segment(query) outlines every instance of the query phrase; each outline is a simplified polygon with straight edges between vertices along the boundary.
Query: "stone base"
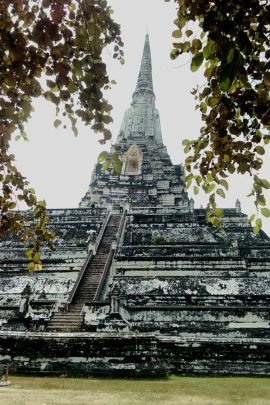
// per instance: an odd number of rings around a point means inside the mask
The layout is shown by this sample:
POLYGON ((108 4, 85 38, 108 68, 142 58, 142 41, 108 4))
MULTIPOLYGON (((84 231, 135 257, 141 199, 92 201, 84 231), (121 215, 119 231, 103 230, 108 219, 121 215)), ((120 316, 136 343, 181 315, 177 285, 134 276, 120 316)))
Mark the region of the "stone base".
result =
POLYGON ((164 376, 170 374, 195 375, 241 375, 270 376, 270 339, 205 338, 193 336, 162 336, 150 334, 114 333, 31 333, 7 332, 0 334, 0 363, 9 361, 13 373, 26 374, 77 376, 164 376))

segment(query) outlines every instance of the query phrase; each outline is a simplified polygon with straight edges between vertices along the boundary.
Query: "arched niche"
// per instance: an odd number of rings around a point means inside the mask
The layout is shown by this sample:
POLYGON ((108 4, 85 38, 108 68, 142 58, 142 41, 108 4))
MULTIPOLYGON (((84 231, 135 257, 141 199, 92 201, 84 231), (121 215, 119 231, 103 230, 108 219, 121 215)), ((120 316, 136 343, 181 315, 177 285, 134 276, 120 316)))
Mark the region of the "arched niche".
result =
POLYGON ((128 150, 124 155, 123 157, 122 174, 128 176, 138 175, 141 174, 141 171, 143 159, 143 154, 139 147, 138 146, 134 144, 128 150))

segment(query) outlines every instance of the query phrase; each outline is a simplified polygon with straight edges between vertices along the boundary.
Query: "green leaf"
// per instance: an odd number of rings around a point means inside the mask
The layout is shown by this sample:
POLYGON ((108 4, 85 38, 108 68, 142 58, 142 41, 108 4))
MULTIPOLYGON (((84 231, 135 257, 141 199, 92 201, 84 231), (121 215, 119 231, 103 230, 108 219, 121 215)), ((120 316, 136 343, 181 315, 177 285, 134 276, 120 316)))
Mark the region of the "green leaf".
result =
POLYGON ((203 62, 204 58, 203 54, 204 53, 200 52, 192 58, 191 66, 191 70, 192 72, 196 72, 199 69, 203 62))
POLYGON ((225 194, 223 190, 220 188, 218 189, 217 189, 216 193, 219 195, 223 198, 225 198, 225 194))
POLYGON ((214 190, 215 186, 215 185, 213 182, 212 184, 208 184, 205 188, 205 192, 208 193, 212 192, 214 190))
POLYGON ((70 82, 67 87, 68 91, 71 93, 73 93, 77 91, 77 86, 74 82, 70 82))
POLYGON ((104 151, 100 153, 98 157, 98 162, 100 163, 106 160, 108 156, 108 152, 106 151, 104 151))
POLYGON ((38 202, 38 205, 43 208, 46 208, 46 202, 43 200, 42 200, 38 202))
POLYGON ((199 192, 199 188, 196 186, 194 186, 194 193, 196 196, 199 192))
POLYGON ((181 30, 175 30, 174 32, 173 30, 172 36, 175 38, 181 38, 182 34, 181 30))
POLYGON ((270 182, 269 184, 268 180, 264 179, 260 179, 260 183, 263 188, 269 189, 270 187, 270 182))
POLYGON ((62 121, 58 119, 57 118, 54 122, 54 127, 57 128, 62 124, 62 121))
POLYGON ((226 180, 222 179, 221 181, 220 179, 220 183, 228 192, 229 187, 228 182, 226 180))
POLYGON ((177 49, 173 49, 170 54, 170 58, 173 60, 176 59, 179 54, 179 50, 177 49))
POLYGON ((232 63, 227 65, 221 70, 220 77, 220 87, 222 91, 226 92, 230 87, 234 80, 235 74, 234 66, 232 63))
POLYGON ((214 209, 214 211, 215 215, 219 217, 223 217, 223 210, 219 208, 218 208, 214 209))
POLYGON ((258 154, 263 155, 265 154, 265 149, 261 146, 257 146, 255 149, 255 150, 258 154))
POLYGON ((215 42, 210 39, 208 39, 208 43, 207 44, 203 49, 203 54, 205 59, 208 60, 212 54, 215 48, 215 42))
POLYGON ((102 120, 105 124, 109 124, 109 123, 113 122, 113 121, 112 117, 108 115, 104 115, 102 118, 102 120))
POLYGON ((204 75, 208 80, 214 75, 215 71, 216 70, 212 67, 210 67, 205 70, 204 75))
POLYGON ((182 43, 182 50, 183 52, 187 52, 189 50, 190 46, 190 42, 188 41, 186 41, 186 43, 185 41, 183 45, 182 43))
POLYGON ((121 174, 122 169, 122 165, 120 161, 118 160, 116 161, 114 161, 113 164, 113 169, 116 173, 121 174))
POLYGON ((200 109, 202 113, 206 113, 207 109, 207 104, 204 102, 202 102, 200 106, 200 109))
POLYGON ((183 16, 179 17, 179 18, 175 20, 175 23, 178 27, 183 28, 187 22, 187 19, 184 17, 183 16))
POLYGON ((25 252, 25 254, 28 260, 31 260, 32 259, 33 249, 34 248, 28 248, 25 252))
POLYGON ((17 208, 16 207, 16 203, 14 202, 12 202, 8 204, 8 208, 11 209, 17 208))
POLYGON ((257 235, 259 232, 261 228, 257 226, 256 226, 254 227, 253 228, 253 232, 257 235))
POLYGON ((25 141, 29 141, 29 139, 25 131, 21 131, 20 135, 24 140, 25 141))
POLYGON ((192 181, 194 176, 192 175, 194 174, 190 174, 186 176, 185 179, 186 182, 191 182, 192 181))
POLYGON ((262 215, 266 217, 270 217, 270 210, 267 208, 262 208, 261 211, 262 215))
POLYGON ((75 135, 76 138, 78 134, 78 130, 76 126, 72 126, 72 130, 74 135, 75 135))
POLYGON ((34 258, 33 259, 35 263, 39 263, 41 260, 40 255, 37 251, 34 255, 34 258))
POLYGON ((214 227, 219 227, 221 223, 221 222, 220 218, 216 217, 210 217, 210 220, 214 227))
POLYGON ((111 163, 111 160, 109 159, 107 159, 102 166, 102 170, 106 171, 109 167, 111 163))
POLYGON ((200 186, 200 184, 202 181, 202 176, 198 175, 195 177, 195 178, 197 185, 200 186))
POLYGON ((30 262, 29 264, 28 262, 28 268, 29 272, 33 272, 35 269, 35 263, 34 262, 30 262))
POLYGON ((209 97, 207 101, 207 102, 210 107, 214 107, 215 106, 219 103, 220 99, 221 98, 215 97, 209 97))
POLYGON ((202 43, 199 39, 195 39, 192 41, 192 45, 195 49, 200 50, 202 47, 202 43))
POLYGON ((257 200, 256 198, 256 203, 258 203, 260 205, 264 206, 266 205, 266 201, 264 196, 262 195, 258 195, 257 200))
POLYGON ((257 218, 255 222, 257 224, 255 225, 261 228, 262 226, 262 220, 259 218, 257 218))
POLYGON ((262 227, 262 220, 259 218, 257 218, 255 222, 256 226, 255 224, 255 227, 253 227, 253 232, 257 235, 261 229, 262 227))
POLYGON ((250 222, 253 222, 256 216, 254 213, 252 216, 251 214, 251 217, 249 219, 250 222))
POLYGON ((235 51, 235 49, 232 45, 228 50, 226 58, 226 62, 229 63, 231 63, 234 57, 235 51))

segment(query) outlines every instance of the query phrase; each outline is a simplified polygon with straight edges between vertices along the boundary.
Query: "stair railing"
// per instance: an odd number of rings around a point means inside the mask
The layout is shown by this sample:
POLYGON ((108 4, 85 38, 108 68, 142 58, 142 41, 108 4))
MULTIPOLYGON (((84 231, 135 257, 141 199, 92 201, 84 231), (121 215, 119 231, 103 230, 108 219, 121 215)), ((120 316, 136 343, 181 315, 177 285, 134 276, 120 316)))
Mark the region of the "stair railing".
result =
POLYGON ((97 288, 97 289, 96 293, 94 297, 94 301, 95 301, 99 300, 102 294, 103 289, 108 276, 109 272, 113 259, 116 250, 119 245, 119 241, 121 240, 124 227, 125 224, 127 211, 125 210, 124 210, 120 221, 118 231, 117 231, 115 240, 112 242, 111 247, 108 258, 107 259, 101 279, 97 288))
POLYGON ((73 287, 68 300, 66 303, 67 307, 70 305, 73 300, 77 290, 85 273, 85 272, 92 260, 92 259, 96 252, 102 239, 104 233, 108 223, 111 216, 111 212, 108 211, 104 220, 100 231, 94 246, 94 249, 89 250, 88 254, 84 263, 80 271, 76 281, 73 287))
POLYGON ((124 230, 126 222, 127 210, 124 210, 123 213, 116 236, 117 247, 119 246, 122 241, 124 234, 124 230))
POLYGON ((96 241, 95 244, 95 252, 96 252, 98 248, 103 237, 103 235, 107 226, 109 221, 112 214, 111 211, 107 211, 107 213, 102 226, 96 241))

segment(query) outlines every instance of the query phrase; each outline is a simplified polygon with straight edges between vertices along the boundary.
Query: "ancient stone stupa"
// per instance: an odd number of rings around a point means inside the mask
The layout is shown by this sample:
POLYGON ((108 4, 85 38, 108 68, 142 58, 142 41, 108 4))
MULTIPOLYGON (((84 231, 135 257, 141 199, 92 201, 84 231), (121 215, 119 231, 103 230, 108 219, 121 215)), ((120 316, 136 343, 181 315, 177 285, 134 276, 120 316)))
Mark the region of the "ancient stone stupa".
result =
POLYGON ((43 251, 44 270, 31 275, 27 272, 23 246, 17 240, 8 238, 1 240, 0 251, 0 362, 10 361, 15 371, 81 375, 121 373, 126 374, 198 373, 257 374, 270 374, 269 354, 270 332, 270 240, 262 230, 256 237, 238 201, 235 208, 224 209, 223 232, 219 231, 206 222, 205 209, 194 209, 194 203, 185 190, 183 169, 181 165, 173 165, 163 143, 158 111, 155 107, 149 39, 147 35, 145 42, 139 77, 130 108, 126 111, 116 142, 122 161, 122 174, 115 174, 110 169, 103 171, 98 163, 93 172, 89 188, 77 209, 49 210, 52 228, 57 234, 57 251, 43 251))

